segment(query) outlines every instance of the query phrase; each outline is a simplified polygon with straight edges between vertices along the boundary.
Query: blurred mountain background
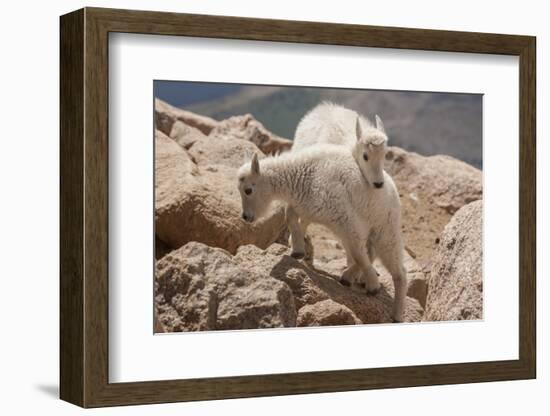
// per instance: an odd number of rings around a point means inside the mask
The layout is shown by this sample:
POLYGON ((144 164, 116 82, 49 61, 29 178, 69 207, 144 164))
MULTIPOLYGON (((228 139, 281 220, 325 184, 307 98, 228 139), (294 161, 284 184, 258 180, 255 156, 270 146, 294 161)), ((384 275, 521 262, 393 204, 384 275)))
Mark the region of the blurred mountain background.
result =
POLYGON ((154 81, 154 96, 175 106, 220 120, 236 115, 250 113, 269 130, 283 137, 292 139, 298 122, 309 110, 322 101, 331 101, 355 110, 373 120, 376 113, 384 122, 391 144, 424 155, 447 154, 482 169, 482 94, 374 90, 360 90, 329 88, 245 85, 235 84, 170 81, 154 81))

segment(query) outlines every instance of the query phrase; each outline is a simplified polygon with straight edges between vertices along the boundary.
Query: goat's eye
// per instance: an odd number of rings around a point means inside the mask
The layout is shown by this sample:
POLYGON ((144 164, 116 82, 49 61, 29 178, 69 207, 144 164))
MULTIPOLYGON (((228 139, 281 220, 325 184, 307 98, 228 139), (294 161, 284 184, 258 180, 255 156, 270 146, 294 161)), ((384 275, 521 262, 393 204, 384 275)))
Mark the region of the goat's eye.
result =
POLYGON ((245 194, 248 195, 250 195, 252 193, 252 189, 250 188, 246 188, 245 190, 245 194))
POLYGON ((363 155, 363 159, 366 161, 368 161, 368 157, 367 153, 364 153, 363 155))

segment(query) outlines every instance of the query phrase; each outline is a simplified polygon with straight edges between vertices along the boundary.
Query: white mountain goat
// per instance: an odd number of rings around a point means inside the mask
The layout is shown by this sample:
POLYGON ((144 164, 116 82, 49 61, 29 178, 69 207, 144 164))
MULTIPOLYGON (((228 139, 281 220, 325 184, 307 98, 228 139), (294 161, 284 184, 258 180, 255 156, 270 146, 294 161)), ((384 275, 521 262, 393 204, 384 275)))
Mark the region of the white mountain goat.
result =
MULTIPOLYGON (((386 152, 387 136, 381 119, 376 114, 376 126, 372 125, 369 120, 361 116, 353 110, 328 102, 323 102, 307 113, 298 124, 291 152, 298 152, 313 145, 324 144, 333 144, 346 146, 351 150, 356 161, 369 185, 380 189, 384 184, 384 174, 383 166, 386 152)), ((304 230, 300 233, 291 232, 297 227, 293 222, 302 223, 290 206, 286 206, 286 215, 291 233, 290 241, 292 248, 292 256, 296 258, 313 257, 312 246, 306 247, 306 239, 305 229, 308 225, 300 227, 304 230)), ((373 248, 369 245, 369 256, 374 260, 373 248)), ((348 265, 353 261, 348 256, 348 265)))
POLYGON ((269 157, 259 161, 256 154, 250 163, 243 164, 238 173, 238 186, 242 199, 243 217, 245 221, 252 222, 263 215, 273 201, 281 201, 287 204, 294 216, 288 219, 293 241, 303 241, 305 229, 310 222, 320 223, 330 229, 342 243, 347 255, 349 263, 341 278, 343 282, 364 281, 368 294, 376 294, 380 287, 378 276, 372 265, 367 248, 367 240, 392 275, 395 289, 392 317, 396 321, 402 321, 407 286, 406 273, 403 264, 403 246, 401 237, 399 196, 391 178, 384 172, 380 180, 387 185, 377 189, 371 186, 358 166, 350 149, 342 145, 321 144, 306 148, 298 152, 289 152, 276 157, 269 157))
POLYGON ((352 151, 355 159, 369 184, 379 188, 384 185, 384 173, 383 168, 388 139, 381 119, 376 115, 376 127, 367 119, 350 109, 329 102, 325 102, 318 105, 304 116, 299 123, 296 131, 292 151, 296 152, 313 145, 324 143, 348 146, 352 151))

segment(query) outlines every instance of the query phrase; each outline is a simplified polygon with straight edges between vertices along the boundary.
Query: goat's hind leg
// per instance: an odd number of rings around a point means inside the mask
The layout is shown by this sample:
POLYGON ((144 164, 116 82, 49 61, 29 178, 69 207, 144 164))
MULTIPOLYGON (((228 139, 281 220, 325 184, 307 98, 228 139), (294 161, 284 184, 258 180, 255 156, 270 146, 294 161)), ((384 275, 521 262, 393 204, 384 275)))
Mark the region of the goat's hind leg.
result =
POLYGON ((305 234, 303 228, 300 224, 300 219, 297 213, 291 206, 287 206, 285 211, 286 215, 286 220, 290 233, 290 244, 292 249, 291 254, 292 257, 298 259, 303 259, 306 255, 306 249, 305 234))
POLYGON ((309 263, 313 264, 314 253, 314 249, 313 244, 311 237, 307 235, 307 229, 310 223, 309 221, 301 217, 299 222, 302 234, 304 235, 305 254, 304 260, 309 263))

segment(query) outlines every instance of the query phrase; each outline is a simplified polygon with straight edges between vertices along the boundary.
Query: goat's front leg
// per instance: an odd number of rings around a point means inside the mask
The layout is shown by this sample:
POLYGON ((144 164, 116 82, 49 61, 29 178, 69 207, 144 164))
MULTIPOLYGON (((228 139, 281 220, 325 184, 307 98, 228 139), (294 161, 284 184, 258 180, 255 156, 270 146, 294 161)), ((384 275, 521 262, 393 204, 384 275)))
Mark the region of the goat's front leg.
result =
POLYGON ((343 239, 344 246, 348 257, 348 262, 353 259, 353 264, 346 269, 342 277, 343 280, 347 280, 351 279, 359 283, 363 283, 368 295, 376 295, 380 289, 380 284, 378 274, 372 265, 366 244, 366 236, 364 239, 362 235, 350 234, 347 238, 343 239))
POLYGON ((392 314, 393 322, 403 322, 408 285, 407 276, 407 271, 404 264, 403 257, 403 246, 400 233, 400 229, 394 233, 387 233, 390 235, 385 238, 384 242, 379 249, 380 259, 387 270, 391 274, 394 286, 394 300, 392 314))
MULTIPOLYGON (((354 281, 356 284, 362 288, 366 288, 366 277, 361 268, 353 259, 350 253, 346 252, 347 261, 346 276, 345 281, 341 281, 344 285, 348 285, 350 280, 354 281)), ((373 251, 368 250, 368 254, 371 265, 378 278, 380 275, 377 270, 372 265, 375 256, 373 251)), ((372 275, 372 271, 368 273, 372 275)), ((376 286, 376 283, 373 284, 376 286)))
POLYGON ((301 259, 305 257, 306 253, 305 234, 303 228, 300 224, 300 220, 298 215, 294 209, 290 206, 286 206, 286 220, 290 233, 291 256, 297 259, 301 259))
POLYGON ((362 277, 362 272, 359 266, 354 260, 347 246, 348 243, 342 242, 343 246, 345 250, 347 266, 345 270, 344 270, 340 279, 340 283, 346 286, 350 286, 354 283, 359 283, 363 280, 362 277))
POLYGON ((352 263, 344 270, 340 279, 340 283, 345 286, 351 286, 355 283, 362 281, 362 272, 360 267, 356 263, 352 263))

